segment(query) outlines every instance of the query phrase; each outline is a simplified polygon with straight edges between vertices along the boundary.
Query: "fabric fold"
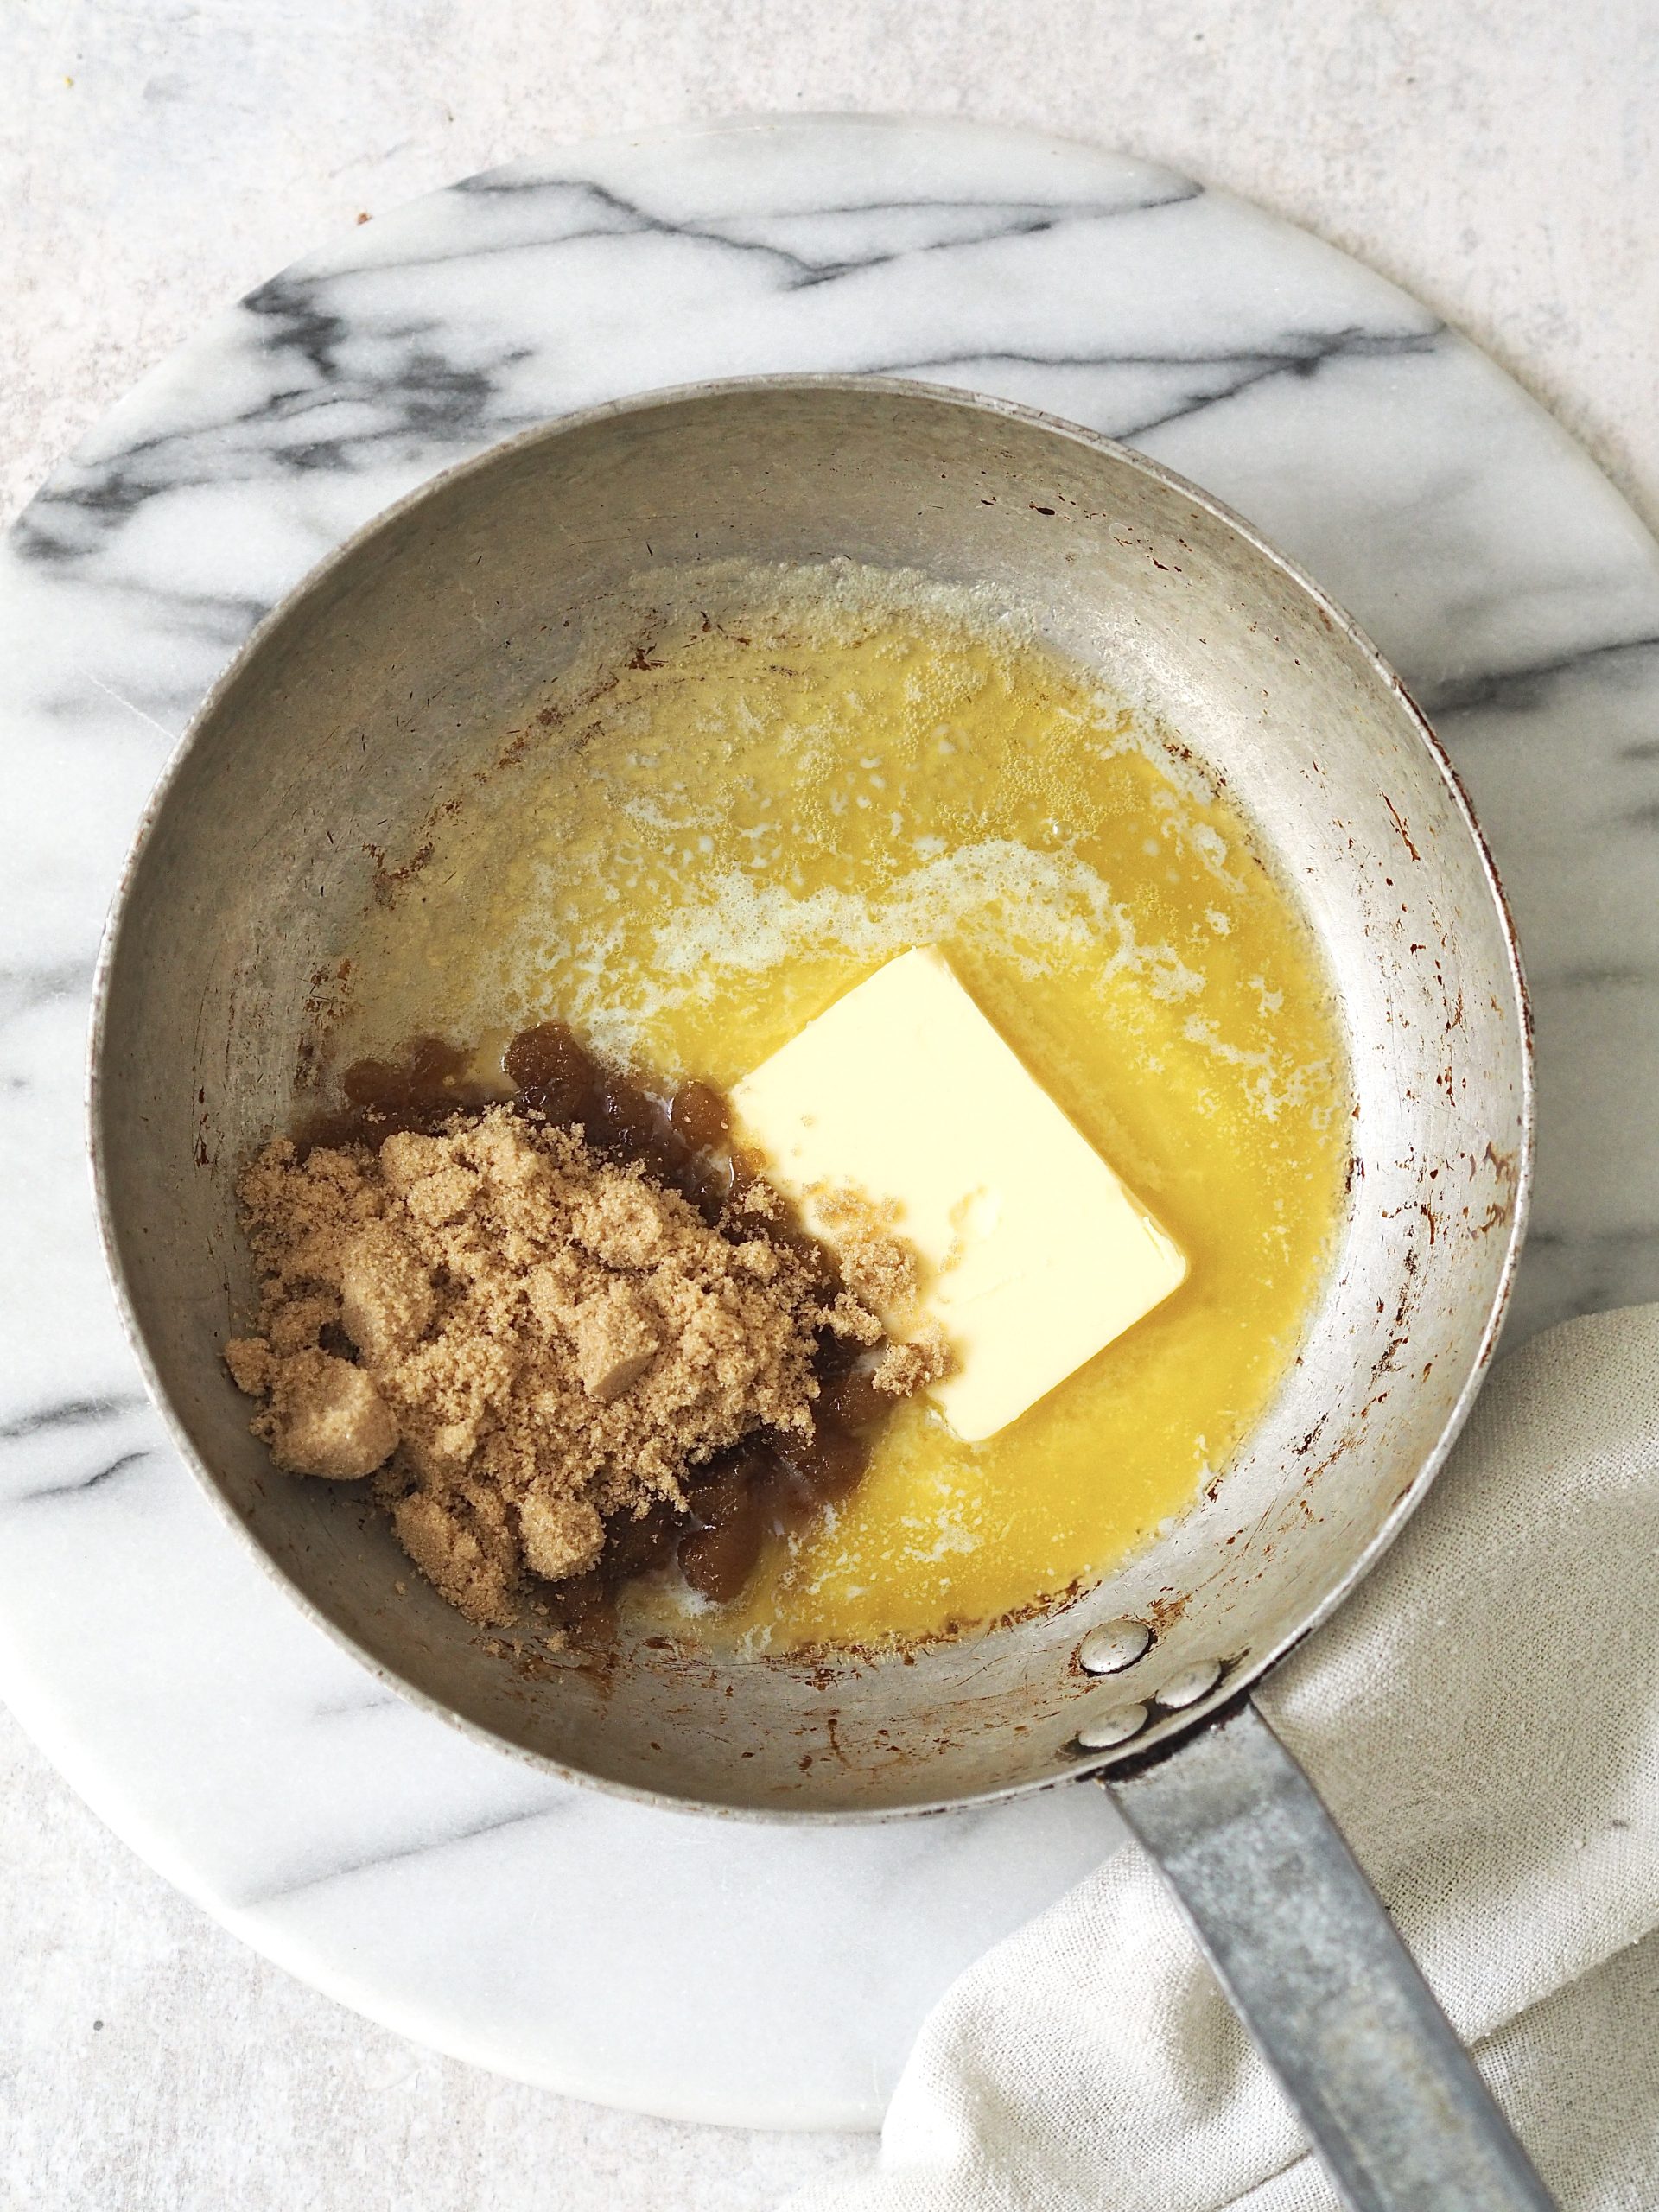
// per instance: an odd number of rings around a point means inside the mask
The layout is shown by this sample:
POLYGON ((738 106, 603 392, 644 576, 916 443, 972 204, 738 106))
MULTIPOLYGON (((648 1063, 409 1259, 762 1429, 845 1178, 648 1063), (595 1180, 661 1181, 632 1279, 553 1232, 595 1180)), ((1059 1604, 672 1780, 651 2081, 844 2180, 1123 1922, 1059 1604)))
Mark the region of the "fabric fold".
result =
MULTIPOLYGON (((1321 1792, 1550 2185, 1571 2212, 1624 2212, 1659 2200, 1659 1306, 1567 1322, 1499 1363, 1432 1495, 1353 1598, 1268 1680, 1262 1707, 1321 1792)), ((1335 2204, 1270 2075, 1232 2014, 1153 1866, 1126 1847, 1090 1879, 959 1977, 924 2025, 890 2107, 875 2171, 791 2198, 791 2212, 1303 2212, 1335 2204)))

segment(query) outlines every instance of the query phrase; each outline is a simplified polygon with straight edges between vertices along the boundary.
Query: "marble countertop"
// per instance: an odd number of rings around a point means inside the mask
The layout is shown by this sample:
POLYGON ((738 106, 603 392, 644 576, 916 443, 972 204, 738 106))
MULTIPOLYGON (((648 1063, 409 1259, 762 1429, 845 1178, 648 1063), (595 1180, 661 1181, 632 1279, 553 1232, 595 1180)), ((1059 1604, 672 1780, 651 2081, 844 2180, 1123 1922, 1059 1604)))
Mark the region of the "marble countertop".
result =
MULTIPOLYGON (((1430 6, 1260 9, 1248 42, 1225 6, 1119 6, 1103 41, 1098 12, 1079 6, 949 8, 922 0, 893 34, 879 4, 841 10, 832 26, 804 8, 638 7, 620 35, 607 8, 569 5, 553 38, 545 12, 514 0, 467 31, 437 10, 411 20, 385 0, 295 0, 277 16, 222 3, 119 16, 92 5, 11 10, 0 36, 4 81, 26 92, 2 129, 9 324, 3 496, 9 513, 106 404, 206 315, 306 247, 431 186, 556 137, 698 112, 852 107, 961 109, 1120 143, 1231 186, 1361 253, 1477 336, 1557 410, 1652 521, 1659 515, 1659 412, 1649 389, 1658 281, 1647 252, 1656 197, 1652 113, 1659 46, 1634 0, 1567 29, 1540 7, 1446 35, 1430 6)), ((256 1958, 130 1857, 10 1726, 1 1742, 0 1895, 12 1950, 0 2012, 1 2196, 30 2206, 762 2206, 806 2174, 868 2156, 860 2140, 681 2128, 582 2106, 467 2069, 349 2015, 256 1958)))

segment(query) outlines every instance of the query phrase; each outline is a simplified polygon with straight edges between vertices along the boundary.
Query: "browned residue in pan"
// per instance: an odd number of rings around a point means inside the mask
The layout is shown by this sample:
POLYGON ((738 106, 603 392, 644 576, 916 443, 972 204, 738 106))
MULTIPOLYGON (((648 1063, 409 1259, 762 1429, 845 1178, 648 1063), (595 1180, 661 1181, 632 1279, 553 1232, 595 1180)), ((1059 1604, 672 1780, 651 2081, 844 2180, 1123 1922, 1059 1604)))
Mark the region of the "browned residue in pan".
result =
POLYGON ((1194 1593, 1191 1591, 1178 1592, 1166 1589, 1145 1608, 1146 1621, 1156 1637, 1161 1641, 1185 1611, 1194 1593))
MULTIPOLYGON (((395 868, 389 866, 385 849, 369 842, 360 848, 371 861, 373 868, 372 895, 376 905, 390 909, 395 903, 398 890, 418 877, 434 856, 435 847, 433 839, 427 836, 406 861, 395 868)), ((423 824, 423 830, 435 823, 441 808, 423 824)))
POLYGON ((1402 815, 1390 798, 1383 794, 1383 801, 1397 833, 1406 847, 1413 861, 1420 862, 1421 855, 1410 835, 1408 821, 1402 815))

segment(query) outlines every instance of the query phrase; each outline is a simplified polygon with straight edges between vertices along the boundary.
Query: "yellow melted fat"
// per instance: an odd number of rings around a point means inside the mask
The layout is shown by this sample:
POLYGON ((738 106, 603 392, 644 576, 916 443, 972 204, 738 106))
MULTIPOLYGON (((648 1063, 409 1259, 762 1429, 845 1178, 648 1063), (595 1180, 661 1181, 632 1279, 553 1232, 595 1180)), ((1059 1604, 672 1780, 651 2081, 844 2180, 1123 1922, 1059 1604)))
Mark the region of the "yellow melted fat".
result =
POLYGON ((656 1594, 677 1632, 768 1649, 922 1637, 1008 1614, 1101 1578, 1189 1506, 1256 1421, 1287 1367, 1318 1291, 1342 1206, 1347 1094, 1338 1031, 1314 941, 1237 811, 1147 724, 1014 622, 920 583, 837 567, 689 592, 677 618, 652 617, 620 669, 567 683, 484 798, 461 807, 405 900, 372 922, 357 962, 358 1004, 386 1045, 421 1026, 472 1039, 556 1015, 604 1053, 662 1077, 734 1084, 842 993, 902 950, 933 943, 1051 1095, 1173 1232, 1190 1258, 1189 1279, 1170 1299, 995 1437, 968 1446, 923 1402, 906 1403, 884 1427, 860 1487, 803 1535, 773 1541, 744 1599, 722 1612, 656 1594))

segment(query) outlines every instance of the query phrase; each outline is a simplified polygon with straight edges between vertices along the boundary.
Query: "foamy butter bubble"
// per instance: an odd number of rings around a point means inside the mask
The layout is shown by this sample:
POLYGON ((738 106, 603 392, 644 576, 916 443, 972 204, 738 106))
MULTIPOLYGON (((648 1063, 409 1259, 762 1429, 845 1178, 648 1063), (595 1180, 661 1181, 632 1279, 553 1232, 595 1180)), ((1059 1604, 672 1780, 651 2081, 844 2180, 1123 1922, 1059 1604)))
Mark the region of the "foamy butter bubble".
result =
POLYGON ((766 975, 810 954, 833 951, 872 965, 919 944, 946 938, 982 939, 1033 976, 1045 971, 1056 956, 1109 948, 1103 970, 1109 979, 1137 975, 1153 998, 1173 1003, 1202 991, 1205 978, 1167 945, 1139 944, 1130 915, 1097 871, 1074 857, 997 838, 940 853, 904 873, 883 893, 856 893, 827 886, 805 894, 734 868, 715 873, 653 931, 645 972, 619 976, 612 948, 582 963, 582 985, 570 1014, 609 1049, 632 1052, 652 1022, 684 1003, 715 999, 740 978, 766 975))

